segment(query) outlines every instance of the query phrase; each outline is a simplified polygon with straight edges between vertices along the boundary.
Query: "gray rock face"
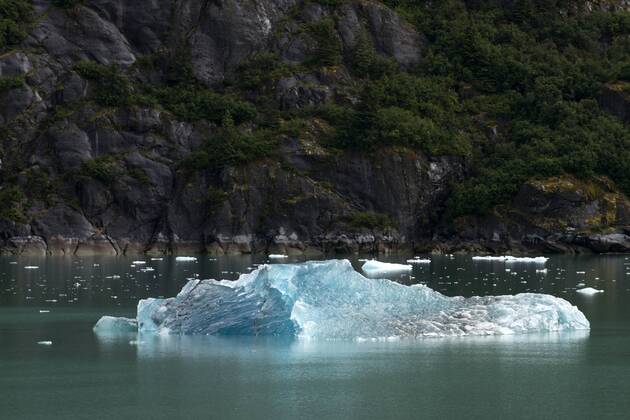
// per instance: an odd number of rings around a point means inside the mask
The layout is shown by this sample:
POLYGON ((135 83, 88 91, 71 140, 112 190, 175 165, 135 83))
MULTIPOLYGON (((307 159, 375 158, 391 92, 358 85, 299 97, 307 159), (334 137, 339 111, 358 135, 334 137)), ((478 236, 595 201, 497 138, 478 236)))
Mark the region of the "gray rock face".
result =
POLYGON ((393 58, 403 66, 407 66, 419 63, 422 58, 422 48, 426 41, 418 33, 396 13, 374 2, 357 2, 344 6, 344 15, 339 25, 340 33, 346 47, 350 49, 354 47, 357 35, 362 31, 366 32, 370 35, 377 52, 393 58))
MULTIPOLYGON (((216 133, 218 127, 208 122, 184 122, 164 110, 137 106, 112 108, 96 105, 93 100, 94 82, 83 79, 74 69, 81 59, 121 67, 134 81, 168 83, 174 81, 160 59, 182 67, 185 60, 197 81, 207 86, 220 86, 253 53, 271 50, 300 70, 270 87, 270 98, 284 110, 298 110, 329 103, 354 103, 358 100, 350 88, 353 80, 347 65, 359 40, 367 40, 378 54, 407 69, 421 62, 426 40, 396 13, 376 1, 351 0, 336 8, 302 0, 86 0, 67 10, 54 7, 52 0, 33 0, 33 7, 39 18, 20 49, 0 56, 0 76, 24 76, 25 84, 0 94, 0 125, 14 134, 1 141, 1 187, 17 185, 29 194, 27 199, 16 198, 25 218, 0 219, 0 253, 71 255, 206 252, 221 254, 265 252, 312 255, 325 252, 476 249, 484 250, 539 249, 550 251, 590 250, 609 253, 629 249, 630 205, 604 186, 597 199, 578 187, 546 191, 538 185, 526 185, 513 204, 515 212, 459 222, 456 226, 444 225, 441 216, 453 182, 466 176, 466 161, 453 157, 431 158, 405 148, 388 148, 373 152, 330 152, 311 139, 282 135, 276 156, 247 164, 191 174, 181 163, 216 133), (340 65, 313 70, 306 64, 315 47, 303 28, 325 21, 333 21, 333 37, 338 43, 340 65), (562 227, 546 222, 562 219, 562 227)), ((604 100, 621 114, 627 104, 616 97, 604 100)))
POLYGON ((10 53, 4 56, 0 57, 0 76, 15 76, 24 75, 28 73, 32 70, 32 65, 27 55, 19 51, 17 52, 10 53))
POLYGON ((191 47, 193 68, 196 77, 210 85, 222 81, 226 73, 232 71, 242 62, 254 52, 263 48, 270 36, 274 25, 298 2, 294 0, 230 0, 221 2, 207 1, 203 2, 193 1, 187 1, 182 4, 178 11, 177 19, 183 29, 186 27, 191 47))
POLYGON ((567 177, 527 182, 504 212, 497 211, 493 214, 483 218, 466 218, 455 224, 454 230, 443 232, 442 239, 447 249, 454 246, 453 236, 458 239, 461 248, 479 251, 497 252, 537 250, 544 252, 630 252, 630 203, 626 197, 613 189, 609 181, 601 178, 586 182, 567 177))
MULTIPOLYGON (((369 39, 379 54, 395 59, 401 66, 410 66, 419 63, 422 59, 422 51, 426 40, 398 15, 381 4, 371 1, 357 0, 343 5, 340 12, 335 19, 335 35, 339 37, 344 52, 348 55, 355 47, 360 37, 366 34, 369 39)), ((312 44, 303 34, 302 28, 298 23, 311 24, 332 18, 333 14, 331 10, 325 6, 309 2, 302 10, 297 20, 284 25, 283 34, 279 39, 278 46, 284 59, 290 62, 301 63, 311 56, 312 44)))
POLYGON ((52 7, 47 8, 44 17, 32 32, 26 42, 28 47, 44 49, 49 54, 63 64, 69 66, 73 63, 83 59, 92 59, 102 64, 110 64, 131 65, 136 59, 130 44, 114 23, 99 15, 94 9, 90 8, 89 3, 84 6, 79 4, 71 12, 72 20, 65 11, 52 7))
POLYGON ((50 142, 54 145, 55 156, 60 166, 64 168, 77 169, 86 161, 92 158, 92 148, 87 134, 79 129, 76 125, 72 123, 61 122, 50 128, 49 133, 50 142))

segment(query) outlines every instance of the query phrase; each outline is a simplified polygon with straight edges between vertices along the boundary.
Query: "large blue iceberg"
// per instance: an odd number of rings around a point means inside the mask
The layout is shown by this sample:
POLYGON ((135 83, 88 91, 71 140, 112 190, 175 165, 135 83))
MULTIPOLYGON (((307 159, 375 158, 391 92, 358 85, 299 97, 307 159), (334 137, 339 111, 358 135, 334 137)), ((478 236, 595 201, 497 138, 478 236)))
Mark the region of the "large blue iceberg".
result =
POLYGON ((406 286, 384 279, 369 279, 356 272, 346 259, 298 264, 264 265, 251 273, 242 275, 238 281, 190 280, 176 297, 165 299, 146 299, 138 302, 137 319, 102 317, 93 329, 98 333, 126 332, 137 329, 141 333, 164 334, 241 335, 264 335, 293 336, 315 339, 384 339, 408 337, 518 334, 589 329, 589 322, 579 309, 560 298, 539 294, 521 294, 513 296, 481 297, 447 297, 423 285, 406 286))

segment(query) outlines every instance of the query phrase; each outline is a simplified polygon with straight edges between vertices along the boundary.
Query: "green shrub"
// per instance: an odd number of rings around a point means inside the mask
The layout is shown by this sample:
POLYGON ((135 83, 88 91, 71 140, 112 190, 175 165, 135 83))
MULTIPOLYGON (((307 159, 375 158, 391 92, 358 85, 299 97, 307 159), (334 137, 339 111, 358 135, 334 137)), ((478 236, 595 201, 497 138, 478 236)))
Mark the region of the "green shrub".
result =
POLYGON ((110 186, 114 184, 114 183, 121 173, 120 167, 118 166, 116 157, 109 155, 105 155, 83 162, 81 169, 81 175, 101 181, 105 185, 110 186))
POLYGON ((23 86, 25 82, 23 76, 0 76, 0 93, 23 86))
POLYGON ((72 8, 78 5, 83 3, 84 0, 54 0, 53 3, 56 6, 61 8, 68 9, 72 8))
POLYGON ((18 223, 26 223, 27 219, 25 213, 26 197, 22 191, 18 186, 5 186, 0 189, 0 218, 18 223))
POLYGON ((368 77, 374 79, 378 79, 386 75, 392 75, 397 72, 398 66, 395 60, 377 54, 372 43, 367 34, 362 31, 358 34, 356 44, 350 54, 350 65, 351 69, 356 76, 363 77, 368 77))
POLYGON ((342 57, 342 46, 341 41, 336 34, 335 21, 329 18, 315 22, 309 23, 304 26, 304 31, 311 40, 313 44, 313 53, 309 60, 309 64, 315 66, 335 66, 341 63, 342 57))
POLYGON ((30 1, 26 0, 0 0, 0 52, 12 46, 19 44, 27 36, 27 28, 31 21, 32 6, 30 1))
POLYGON ((209 171, 217 174, 224 168, 254 161, 272 155, 276 146, 276 141, 273 133, 267 130, 260 129, 253 131, 244 131, 235 126, 233 120, 228 116, 224 120, 218 132, 206 141, 202 149, 192 153, 180 163, 180 168, 189 172, 202 171, 209 171))
POLYGON ((132 84, 116 65, 105 66, 92 61, 83 61, 75 66, 75 71, 81 76, 91 81, 95 82, 95 99, 100 105, 114 107, 130 105, 132 96, 132 84))
POLYGON ((233 95, 217 93, 211 90, 194 85, 186 86, 162 87, 151 89, 148 95, 155 98, 158 103, 181 119, 187 121, 205 120, 219 124, 224 120, 229 117, 237 124, 254 119, 257 115, 256 108, 248 102, 244 101, 233 95))
POLYGON ((394 223, 388 215, 375 212, 354 212, 346 220, 348 226, 354 229, 385 230, 393 227, 394 223))
POLYGON ((207 191, 207 204, 209 211, 211 217, 221 206, 229 196, 227 192, 226 192, 220 188, 210 185, 207 191))
POLYGON ((292 73, 292 67, 282 62, 276 53, 268 52, 260 52, 254 54, 244 63, 239 66, 231 83, 241 89, 249 90, 265 88, 270 86, 274 82, 284 77, 289 77, 292 73))
POLYGON ((139 181, 142 185, 146 186, 150 186, 152 185, 150 179, 144 170, 141 168, 135 167, 137 168, 129 168, 127 172, 133 178, 139 181))

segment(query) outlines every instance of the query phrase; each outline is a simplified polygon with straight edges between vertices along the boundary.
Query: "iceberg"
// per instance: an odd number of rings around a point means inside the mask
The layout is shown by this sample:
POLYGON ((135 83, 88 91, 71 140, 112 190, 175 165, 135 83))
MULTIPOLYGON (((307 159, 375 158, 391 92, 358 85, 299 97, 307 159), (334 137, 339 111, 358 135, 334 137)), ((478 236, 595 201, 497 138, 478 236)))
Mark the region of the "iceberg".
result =
POLYGON ((267 258, 272 259, 284 259, 288 258, 288 255, 280 254, 271 254, 267 256, 269 257, 267 258))
POLYGON ((263 265, 251 273, 241 275, 237 281, 191 279, 175 297, 166 299, 146 299, 138 302, 137 319, 102 317, 93 329, 99 334, 126 333, 136 328, 140 334, 187 334, 233 336, 257 336, 264 335, 297 337, 305 339, 325 339, 376 340, 421 337, 433 337, 495 335, 582 330, 589 330, 589 322, 579 310, 563 299, 547 295, 527 293, 513 296, 479 297, 447 297, 422 284, 408 286, 384 279, 369 279, 354 270, 347 259, 296 264, 263 265))
POLYGON ((411 265, 388 263, 382 262, 375 260, 369 260, 363 264, 362 269, 365 274, 369 277, 375 277, 382 276, 399 274, 409 272, 413 270, 411 265))

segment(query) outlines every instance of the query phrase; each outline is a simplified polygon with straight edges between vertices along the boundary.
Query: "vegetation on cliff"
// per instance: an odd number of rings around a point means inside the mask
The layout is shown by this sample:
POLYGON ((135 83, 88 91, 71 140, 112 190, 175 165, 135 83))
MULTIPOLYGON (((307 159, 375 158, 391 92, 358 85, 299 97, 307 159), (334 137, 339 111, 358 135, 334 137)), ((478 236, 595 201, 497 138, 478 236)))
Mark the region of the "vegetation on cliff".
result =
MULTIPOLYGON (((20 223, 28 219, 25 214, 40 197, 71 197, 85 192, 69 181, 90 179, 107 188, 98 204, 108 203, 120 177, 148 186, 168 178, 161 175, 162 166, 186 179, 203 179, 202 200, 212 202, 212 215, 231 194, 226 187, 226 171, 262 160, 274 160, 298 179, 304 174, 287 162, 287 139, 308 139, 309 147, 323 162, 342 153, 370 155, 386 147, 411 151, 437 161, 441 157, 456 157, 464 169, 453 181, 440 205, 420 223, 424 225, 468 215, 485 215, 514 198, 527 182, 567 176, 584 181, 605 177, 626 194, 630 194, 630 131, 626 121, 603 108, 601 92, 630 84, 630 11, 611 2, 552 0, 446 0, 438 2, 423 0, 315 0, 291 2, 274 22, 256 18, 258 11, 243 9, 245 34, 223 30, 213 42, 228 42, 227 38, 242 36, 237 43, 251 43, 243 55, 217 44, 218 57, 203 49, 210 41, 193 37, 197 27, 185 31, 173 25, 184 11, 165 12, 154 39, 112 18, 115 8, 87 1, 59 0, 37 17, 29 0, 0 0, 0 55, 26 46, 24 60, 14 59, 7 73, 0 73, 0 95, 16 104, 16 111, 0 109, 0 158, 4 160, 1 217, 20 223), (112 116, 136 110, 156 111, 160 123, 136 129, 158 138, 173 138, 168 129, 188 134, 190 145, 147 146, 131 159, 129 152, 113 146, 110 152, 86 151, 102 134, 110 146, 115 142, 102 129, 116 125, 112 116), (76 165, 62 165, 58 173, 51 171, 45 192, 24 188, 31 174, 48 174, 48 159, 29 159, 27 152, 38 148, 19 138, 26 130, 32 144, 48 137, 77 140, 64 145, 66 155, 79 160, 76 165), (93 49, 73 50, 79 33, 97 40, 93 49), (251 38, 252 22, 266 27, 264 43, 251 38), (27 34, 42 21, 46 29, 34 37, 27 34), (50 133, 57 123, 68 132, 50 133), (155 171, 140 169, 149 160, 155 171), (90 27, 102 18, 102 28, 90 27), (8 159, 19 152, 22 159, 8 159)), ((386 230, 400 222, 382 209, 354 204, 336 221, 352 229, 386 230)), ((233 10, 213 4, 199 13, 216 13, 220 22, 231 22, 233 10)), ((330 181, 305 178, 318 188, 330 181)), ((415 226, 409 236, 425 230, 415 226)), ((123 13, 145 13, 131 8, 123 13)), ((51 140, 50 150, 60 154, 51 140)), ((163 181, 170 188, 178 183, 163 181)))
POLYGON ((215 169, 268 155, 273 141, 264 140, 282 135, 280 121, 323 117, 334 129, 331 135, 320 140, 325 147, 362 150, 394 144, 417 149, 429 155, 462 155, 470 160, 470 177, 456 187, 449 206, 451 216, 485 213, 495 205, 509 200, 526 180, 569 173, 586 179, 597 174, 608 176, 630 194, 630 132, 625 124, 602 110, 596 100, 603 83, 630 80, 630 12, 590 10, 585 2, 518 0, 508 7, 498 2, 388 0, 384 3, 398 11, 429 40, 421 64, 405 68, 378 53, 364 35, 352 51, 344 51, 335 30, 335 9, 343 6, 343 1, 318 2, 332 9, 331 17, 302 25, 302 33, 313 43, 312 56, 300 66, 287 65, 273 52, 255 54, 223 86, 203 87, 179 62, 173 80, 161 86, 134 84, 116 68, 85 62, 76 67, 81 75, 98 83, 93 97, 102 106, 158 105, 185 121, 205 120, 221 125, 227 118, 232 125, 219 132, 207 147, 188 158, 189 168, 215 169), (354 76, 347 84, 356 100, 349 105, 345 98, 295 110, 283 110, 273 97, 273 86, 280 78, 303 72, 340 72, 346 69, 354 76))

